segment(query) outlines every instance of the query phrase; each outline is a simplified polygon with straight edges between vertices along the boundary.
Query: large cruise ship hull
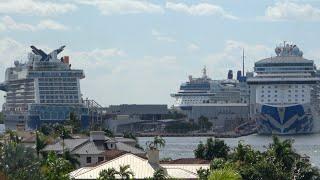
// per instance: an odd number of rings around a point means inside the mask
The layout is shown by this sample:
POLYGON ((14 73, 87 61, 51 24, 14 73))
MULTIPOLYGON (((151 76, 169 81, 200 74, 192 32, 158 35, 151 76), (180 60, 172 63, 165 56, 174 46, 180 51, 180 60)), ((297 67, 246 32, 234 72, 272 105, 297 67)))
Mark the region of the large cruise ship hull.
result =
POLYGON ((307 104, 299 104, 287 106, 276 106, 261 104, 258 105, 257 112, 256 116, 255 116, 258 127, 258 134, 271 134, 284 135, 299 134, 303 134, 314 133, 316 128, 314 123, 316 116, 313 115, 312 111, 313 111, 309 103, 307 104))

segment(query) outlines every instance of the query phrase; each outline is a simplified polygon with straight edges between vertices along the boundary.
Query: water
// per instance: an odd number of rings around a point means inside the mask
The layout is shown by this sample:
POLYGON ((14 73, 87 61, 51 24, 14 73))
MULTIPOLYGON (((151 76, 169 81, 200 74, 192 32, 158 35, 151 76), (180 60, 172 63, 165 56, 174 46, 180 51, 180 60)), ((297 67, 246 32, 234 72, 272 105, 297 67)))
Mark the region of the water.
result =
MULTIPOLYGON (((197 146, 200 141, 205 142, 208 137, 163 137, 166 141, 166 146, 160 150, 160 159, 169 157, 173 159, 181 158, 194 157, 193 151, 197 146)), ((294 139, 294 147, 297 152, 301 154, 309 156, 313 164, 320 167, 320 134, 313 134, 309 135, 289 136, 283 136, 279 139, 294 139)), ((236 146, 241 139, 244 143, 252 145, 255 148, 259 150, 265 150, 268 144, 272 142, 272 137, 270 136, 252 135, 236 138, 222 138, 232 149, 236 146)), ((151 141, 154 137, 139 137, 138 140, 140 145, 145 148, 147 141, 151 141)))

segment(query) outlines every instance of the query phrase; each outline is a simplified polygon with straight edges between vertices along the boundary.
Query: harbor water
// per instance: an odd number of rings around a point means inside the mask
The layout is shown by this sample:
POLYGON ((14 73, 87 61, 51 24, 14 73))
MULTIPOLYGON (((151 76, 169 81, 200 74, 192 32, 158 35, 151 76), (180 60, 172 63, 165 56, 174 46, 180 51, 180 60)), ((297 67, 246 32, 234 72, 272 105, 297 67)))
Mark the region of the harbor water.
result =
MULTIPOLYGON (((173 159, 182 158, 187 158, 194 157, 193 151, 197 146, 200 141, 205 142, 208 137, 164 137, 166 143, 165 147, 161 149, 160 154, 160 159, 169 157, 173 159)), ((313 164, 320 167, 320 134, 312 134, 308 135, 288 136, 282 136, 279 138, 283 140, 286 139, 294 139, 294 147, 296 151, 302 155, 306 155, 309 156, 313 164)), ((249 144, 255 148, 262 151, 266 149, 266 148, 272 141, 272 136, 250 135, 249 136, 245 136, 237 138, 222 138, 232 149, 237 145, 239 141, 244 141, 245 144, 249 144)), ((140 145, 145 148, 146 146, 146 142, 150 141, 154 138, 150 137, 139 137, 138 140, 140 145)))

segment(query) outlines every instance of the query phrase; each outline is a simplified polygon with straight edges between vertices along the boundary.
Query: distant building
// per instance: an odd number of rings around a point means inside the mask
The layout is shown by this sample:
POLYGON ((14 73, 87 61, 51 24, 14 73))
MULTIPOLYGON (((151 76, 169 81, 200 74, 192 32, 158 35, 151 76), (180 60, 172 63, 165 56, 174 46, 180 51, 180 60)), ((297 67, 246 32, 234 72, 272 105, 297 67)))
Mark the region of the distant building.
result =
POLYGON ((213 104, 201 105, 201 104, 183 108, 184 113, 188 116, 189 120, 194 121, 198 121, 198 119, 202 116, 206 117, 209 121, 213 123, 213 129, 216 131, 230 131, 232 130, 241 124, 247 121, 248 121, 249 116, 248 111, 248 107, 246 103, 225 103, 221 104, 213 104))
MULTIPOLYGON (((92 131, 89 138, 69 139, 64 139, 64 144, 65 150, 71 151, 71 154, 79 154, 80 167, 92 165, 111 158, 115 155, 124 154, 122 153, 129 152, 141 156, 145 156, 146 153, 140 149, 135 147, 136 143, 134 140, 125 138, 110 138, 105 136, 103 131, 92 131)), ((62 140, 48 146, 47 145, 43 151, 53 151, 59 154, 63 154, 62 140)))
POLYGON ((31 45, 32 50, 25 64, 18 61, 14 61, 14 67, 7 68, 5 75, 5 82, 0 83, 0 90, 7 92, 5 98, 6 101, 3 106, 3 112, 5 116, 5 120, 6 128, 11 129, 16 129, 18 125, 21 129, 22 126, 28 129, 35 129, 43 123, 58 123, 69 119, 70 112, 74 112, 81 121, 82 128, 85 128, 89 126, 88 121, 88 109, 84 106, 80 89, 80 80, 85 77, 83 70, 75 69, 71 69, 71 66, 68 55, 59 59, 57 55, 64 50, 64 45, 48 54, 41 50, 31 45))
MULTIPOLYGON (((198 179, 197 170, 201 168, 204 169, 209 169, 210 165, 209 161, 198 159, 192 158, 184 159, 180 159, 167 162, 159 162, 159 151, 154 151, 156 152, 148 153, 148 158, 140 157, 131 153, 122 154, 116 157, 105 162, 102 162, 95 166, 87 167, 80 168, 70 173, 70 177, 73 179, 97 179, 101 171, 109 168, 113 168, 118 171, 120 166, 129 165, 131 170, 134 174, 134 179, 145 179, 152 178, 155 171, 159 169, 163 169, 165 174, 170 178, 179 179, 198 179)), ((120 178, 117 174, 115 178, 120 178)))
POLYGON ((144 120, 158 120, 164 118, 162 117, 168 114, 168 109, 167 105, 163 104, 122 104, 120 105, 111 105, 107 108, 106 109, 106 113, 109 114, 114 115, 114 117, 125 115, 129 116, 132 118, 144 120))
POLYGON ((117 133, 121 133, 131 131, 129 132, 148 131, 153 131, 162 124, 156 121, 164 119, 169 113, 167 105, 159 104, 123 104, 121 105, 111 105, 107 108, 105 108, 105 112, 107 117, 105 119, 105 126, 110 129, 117 133))

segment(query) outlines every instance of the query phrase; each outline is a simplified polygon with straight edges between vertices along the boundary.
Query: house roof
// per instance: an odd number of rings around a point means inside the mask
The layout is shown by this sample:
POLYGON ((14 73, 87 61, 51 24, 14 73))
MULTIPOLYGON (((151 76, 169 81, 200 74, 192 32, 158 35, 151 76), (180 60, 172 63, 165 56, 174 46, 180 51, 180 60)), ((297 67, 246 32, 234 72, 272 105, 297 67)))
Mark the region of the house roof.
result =
POLYGON ((87 154, 101 154, 105 152, 104 141, 88 141, 86 142, 82 145, 77 148, 72 152, 75 154, 80 154, 78 155, 87 154))
POLYGON ((140 157, 131 153, 126 153, 115 158, 97 165, 93 167, 87 167, 78 169, 70 173, 70 176, 75 179, 97 179, 99 176, 99 174, 102 170, 110 168, 114 168, 119 171, 119 167, 123 165, 129 165, 131 171, 133 171, 135 175, 134 178, 138 179, 142 179, 152 177, 154 172, 159 168, 163 168, 168 175, 173 178, 184 179, 197 179, 197 170, 201 168, 208 169, 209 167, 209 163, 207 164, 159 164, 159 167, 149 163, 148 160, 140 157))
POLYGON ((117 142, 116 145, 116 149, 124 151, 133 153, 134 154, 143 154, 146 152, 140 149, 129 145, 121 142, 117 142))
POLYGON ((155 170, 154 169, 152 165, 148 163, 148 160, 141 158, 130 153, 128 153, 121 156, 106 162, 97 166, 85 169, 76 170, 70 173, 71 177, 75 179, 97 179, 99 176, 99 174, 102 170, 110 168, 114 168, 118 171, 120 166, 127 165, 129 165, 131 170, 133 171, 135 175, 134 177, 138 179, 142 179, 146 177, 152 177, 155 170))
MULTIPOLYGON (((102 154, 106 151, 105 144, 104 146, 105 141, 90 141, 87 137, 86 139, 82 138, 80 139, 65 139, 64 141, 65 149, 75 154, 80 154, 78 155, 87 154, 91 154, 89 155, 96 154, 102 154)), ((107 138, 106 141, 107 142, 115 143, 116 149, 121 151, 130 152, 134 154, 144 154, 146 153, 142 150, 122 142, 119 142, 113 139, 107 138)), ((62 142, 63 141, 59 141, 54 144, 49 145, 45 147, 43 151, 49 151, 62 152, 63 149, 62 142)))
MULTIPOLYGON (((64 142, 65 149, 69 150, 71 152, 76 148, 82 145, 86 142, 90 140, 88 138, 84 139, 80 138, 82 139, 65 139, 64 142)), ((54 144, 51 144, 46 146, 43 151, 54 151, 58 152, 63 150, 62 141, 59 141, 54 144)))

